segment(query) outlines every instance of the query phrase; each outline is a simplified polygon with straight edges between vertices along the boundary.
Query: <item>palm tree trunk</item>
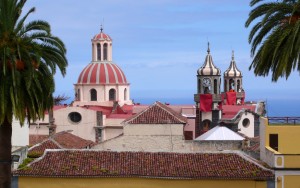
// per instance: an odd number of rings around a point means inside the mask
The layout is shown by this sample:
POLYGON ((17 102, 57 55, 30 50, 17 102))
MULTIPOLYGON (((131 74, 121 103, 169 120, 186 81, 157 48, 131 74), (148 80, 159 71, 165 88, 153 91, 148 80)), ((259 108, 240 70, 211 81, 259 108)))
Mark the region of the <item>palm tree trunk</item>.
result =
POLYGON ((12 128, 12 124, 7 121, 9 120, 5 119, 2 125, 0 125, 0 188, 11 188, 11 148, 12 148, 11 144, 12 128))

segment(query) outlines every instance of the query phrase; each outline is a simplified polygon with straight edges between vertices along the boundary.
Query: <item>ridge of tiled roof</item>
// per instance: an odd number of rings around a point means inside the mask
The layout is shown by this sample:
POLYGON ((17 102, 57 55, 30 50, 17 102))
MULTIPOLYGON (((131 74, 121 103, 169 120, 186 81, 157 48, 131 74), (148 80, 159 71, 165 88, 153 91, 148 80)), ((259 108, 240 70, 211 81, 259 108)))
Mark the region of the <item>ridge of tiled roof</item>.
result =
POLYGON ((48 149, 61 149, 61 147, 56 143, 52 141, 54 140, 48 139, 42 142, 35 145, 28 149, 28 155, 37 155, 41 156, 47 148, 48 149))
POLYGON ((124 121, 124 123, 131 124, 184 124, 187 122, 187 118, 178 113, 166 105, 163 104, 157 101, 155 103, 142 111, 136 114, 130 118, 124 121))
POLYGON ((274 179, 274 175, 272 171, 248 160, 236 153, 175 153, 153 152, 118 152, 90 150, 46 150, 43 156, 31 163, 24 169, 20 169, 14 172, 14 176, 49 177, 141 177, 154 178, 177 179, 232 179, 236 180, 240 179, 253 180, 267 180, 274 179))
POLYGON ((84 149, 84 148, 93 146, 96 143, 92 142, 94 141, 86 140, 70 133, 68 132, 70 131, 61 131, 63 132, 59 132, 49 137, 48 138, 48 139, 29 148, 28 152, 29 156, 31 154, 38 154, 42 155, 46 149, 84 149))
POLYGON ((58 133, 57 133, 51 136, 51 138, 59 144, 62 148, 71 149, 82 149, 90 146, 94 144, 94 142, 93 141, 84 139, 73 134, 67 131, 63 131, 58 133))

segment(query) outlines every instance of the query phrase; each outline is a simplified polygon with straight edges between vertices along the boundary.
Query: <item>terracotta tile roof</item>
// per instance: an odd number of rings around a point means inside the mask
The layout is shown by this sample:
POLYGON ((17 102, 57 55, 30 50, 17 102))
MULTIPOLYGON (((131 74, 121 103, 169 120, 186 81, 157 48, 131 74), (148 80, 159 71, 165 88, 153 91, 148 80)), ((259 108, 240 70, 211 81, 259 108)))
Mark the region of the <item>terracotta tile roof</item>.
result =
POLYGON ((116 152, 106 151, 84 150, 47 150, 42 158, 36 160, 23 170, 21 169, 14 172, 14 176, 55 177, 144 177, 157 178, 180 179, 237 179, 260 180, 267 180, 275 178, 272 171, 237 153, 162 153, 140 152, 116 152))
POLYGON ((107 119, 127 119, 133 116, 132 114, 111 114, 107 116, 107 119))
POLYGON ((46 149, 61 149, 61 147, 51 140, 48 139, 48 140, 43 141, 42 143, 38 144, 35 145, 30 148, 29 148, 28 153, 29 157, 31 155, 35 155, 37 157, 42 155, 46 149))
POLYGON ((29 145, 32 146, 38 143, 40 143, 45 140, 50 136, 46 135, 29 135, 29 145))
POLYGON ((253 112, 255 112, 255 110, 256 106, 254 105, 223 105, 222 108, 223 109, 222 112, 222 119, 231 119, 237 115, 239 111, 243 110, 241 109, 249 110, 253 112))
POLYGON ((63 148, 68 149, 83 149, 92 145, 94 145, 94 142, 89 140, 86 140, 82 138, 72 134, 66 131, 62 131, 64 132, 60 132, 53 135, 52 138, 54 140, 63 148))
POLYGON ((66 131, 61 132, 57 133, 50 137, 46 140, 29 148, 28 154, 30 155, 36 153, 34 154, 38 154, 42 155, 46 149, 82 149, 93 146, 95 143, 89 140, 86 140, 72 134, 66 131))
POLYGON ((187 121, 187 119, 167 106, 159 102, 155 102, 155 103, 139 113, 134 115, 134 116, 126 120, 125 119, 125 123, 132 124, 185 124, 187 121))
POLYGON ((130 105, 124 104, 122 107, 123 110, 129 114, 130 112, 130 115, 133 111, 133 109, 134 105, 130 105))

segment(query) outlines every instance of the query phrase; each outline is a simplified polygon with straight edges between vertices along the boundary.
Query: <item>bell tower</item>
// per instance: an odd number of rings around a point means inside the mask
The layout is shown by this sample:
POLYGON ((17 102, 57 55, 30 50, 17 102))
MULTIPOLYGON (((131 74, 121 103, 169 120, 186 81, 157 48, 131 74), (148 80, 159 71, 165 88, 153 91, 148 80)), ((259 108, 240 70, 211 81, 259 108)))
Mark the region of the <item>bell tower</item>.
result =
POLYGON ((226 103, 230 105, 234 105, 235 104, 239 105, 244 104, 245 94, 243 87, 243 80, 242 72, 237 68, 234 56, 234 51, 232 51, 232 60, 231 60, 229 68, 224 72, 224 93, 226 96, 226 103), (236 97, 229 97, 233 95, 236 97))
POLYGON ((210 53, 210 47, 208 42, 207 54, 203 65, 198 69, 197 74, 197 94, 194 95, 194 99, 196 103, 196 107, 195 136, 197 137, 212 128, 216 126, 221 116, 221 112, 219 106, 220 101, 221 103, 221 94, 220 90, 221 80, 221 73, 220 69, 215 66, 213 62, 212 56, 210 53))
POLYGON ((234 57, 234 51, 232 51, 232 60, 231 60, 229 68, 224 72, 224 92, 227 92, 231 90, 233 91, 240 92, 242 91, 242 77, 243 79, 242 72, 237 68, 236 63, 234 57))

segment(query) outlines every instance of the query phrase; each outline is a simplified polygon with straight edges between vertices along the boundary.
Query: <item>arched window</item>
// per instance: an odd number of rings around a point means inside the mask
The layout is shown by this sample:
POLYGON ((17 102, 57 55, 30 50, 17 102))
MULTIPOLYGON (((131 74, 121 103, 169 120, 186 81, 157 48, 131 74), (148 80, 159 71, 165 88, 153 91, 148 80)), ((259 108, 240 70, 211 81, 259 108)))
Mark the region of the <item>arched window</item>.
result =
POLYGON ((103 51, 104 55, 103 60, 107 60, 108 54, 108 45, 106 42, 103 47, 103 51))
POLYGON ((202 87, 201 83, 201 79, 198 79, 198 93, 201 93, 201 87, 202 87))
POLYGON ((237 91, 240 92, 240 80, 237 80, 237 91))
POLYGON ((101 61, 101 46, 98 42, 97 47, 97 60, 101 61))
POLYGON ((76 98, 79 102, 80 100, 80 89, 78 89, 76 94, 76 98))
POLYGON ((221 85, 222 81, 221 83, 221 78, 219 78, 219 90, 218 90, 220 94, 221 90, 221 85))
POLYGON ((91 101, 97 101, 97 91, 95 89, 91 89, 90 91, 90 95, 91 99, 90 97, 91 101))
POLYGON ((201 122, 201 128, 202 126, 201 131, 203 133, 204 133, 211 129, 211 121, 207 119, 201 122))
POLYGON ((116 93, 115 89, 110 89, 109 92, 109 101, 115 101, 116 99, 116 93))
POLYGON ((230 79, 229 82, 229 89, 232 90, 230 89, 234 90, 235 88, 235 84, 233 79, 230 79))
POLYGON ((125 87, 124 92, 124 100, 127 100, 127 89, 125 87))
POLYGON ((218 90, 218 86, 217 79, 214 79, 214 94, 217 94, 218 90))

